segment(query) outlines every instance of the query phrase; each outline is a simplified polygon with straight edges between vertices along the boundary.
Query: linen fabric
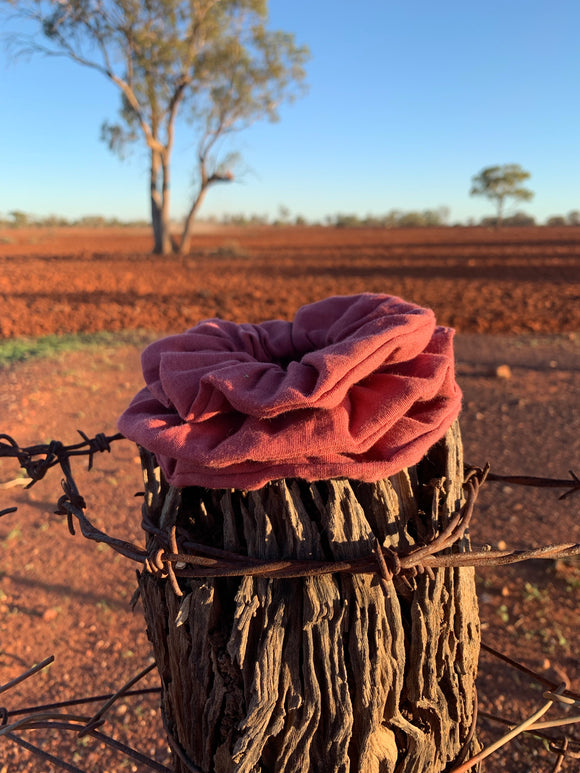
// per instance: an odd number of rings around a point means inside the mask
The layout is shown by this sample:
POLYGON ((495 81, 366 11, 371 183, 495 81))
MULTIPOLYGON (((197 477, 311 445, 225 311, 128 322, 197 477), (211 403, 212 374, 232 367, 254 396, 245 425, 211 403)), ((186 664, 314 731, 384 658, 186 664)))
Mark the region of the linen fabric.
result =
POLYGON ((387 477, 419 461, 433 443, 442 437, 460 411, 461 393, 454 376, 453 329, 436 326, 434 312, 389 295, 365 294, 332 297, 299 308, 293 321, 272 320, 257 324, 240 324, 211 318, 180 334, 161 339, 147 347, 141 356, 145 385, 118 421, 119 430, 127 437, 154 453, 168 481, 178 487, 197 485, 210 488, 256 489, 277 478, 298 477, 310 481, 343 476, 368 482, 387 477))

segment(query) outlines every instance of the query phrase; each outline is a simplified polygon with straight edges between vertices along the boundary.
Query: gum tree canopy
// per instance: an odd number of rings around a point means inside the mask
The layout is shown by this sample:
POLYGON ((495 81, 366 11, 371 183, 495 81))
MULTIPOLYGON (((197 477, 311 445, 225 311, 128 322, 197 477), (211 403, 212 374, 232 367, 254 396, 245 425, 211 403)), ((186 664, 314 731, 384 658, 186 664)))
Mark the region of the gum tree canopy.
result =
POLYGON ((293 34, 269 30, 267 0, 39 0, 17 0, 10 5, 16 14, 35 24, 32 36, 16 40, 20 49, 66 56, 81 65, 97 70, 116 85, 122 96, 118 123, 103 123, 102 135, 113 151, 122 152, 127 143, 144 139, 150 158, 150 193, 155 252, 188 251, 193 222, 209 188, 215 183, 233 181, 232 154, 220 157, 216 150, 218 140, 263 118, 277 121, 279 104, 297 97, 303 89, 307 48, 296 45, 293 34), (180 239, 173 245, 170 234, 170 167, 177 119, 194 133, 197 146, 197 186, 180 239))
POLYGON ((472 187, 469 195, 483 195, 496 203, 497 211, 497 228, 502 224, 505 199, 512 198, 518 201, 525 201, 533 198, 534 193, 522 185, 532 175, 517 164, 507 164, 487 167, 482 170, 472 178, 472 187))

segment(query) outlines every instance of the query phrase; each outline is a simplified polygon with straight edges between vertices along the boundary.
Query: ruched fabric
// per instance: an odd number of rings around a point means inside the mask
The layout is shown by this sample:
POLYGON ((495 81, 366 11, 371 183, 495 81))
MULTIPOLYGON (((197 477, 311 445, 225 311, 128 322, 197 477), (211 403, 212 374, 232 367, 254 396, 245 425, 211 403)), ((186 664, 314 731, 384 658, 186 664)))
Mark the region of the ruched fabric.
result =
POLYGON ((143 350, 142 365, 146 384, 120 418, 118 428, 127 437, 154 453, 168 481, 176 487, 195 486, 218 488, 256 489, 275 479, 297 477, 310 481, 341 476, 370 482, 387 477, 418 461, 445 433, 460 411, 461 393, 454 376, 453 329, 436 326, 434 312, 388 295, 363 294, 333 297, 301 307, 292 322, 273 320, 257 324, 237 324, 219 319, 206 320, 182 334, 161 339, 143 350))

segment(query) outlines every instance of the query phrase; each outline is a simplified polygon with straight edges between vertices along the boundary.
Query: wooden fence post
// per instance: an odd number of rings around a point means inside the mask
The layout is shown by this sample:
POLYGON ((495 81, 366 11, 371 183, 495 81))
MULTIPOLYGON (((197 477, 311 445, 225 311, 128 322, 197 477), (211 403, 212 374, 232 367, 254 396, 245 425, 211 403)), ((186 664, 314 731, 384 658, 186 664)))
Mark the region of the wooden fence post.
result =
MULTIPOLYGON (((292 579, 253 577, 179 579, 183 596, 177 596, 170 583, 145 571, 139 579, 146 620, 162 683, 162 712, 178 772, 235 773, 275 772, 440 773, 451 768, 454 761, 479 749, 473 731, 480 632, 473 568, 446 568, 420 574, 409 583, 394 577, 387 597, 375 575, 329 575, 292 579)), ((463 459, 459 426, 457 421, 419 464, 377 484, 338 479, 309 483, 294 479, 275 481, 256 491, 173 488, 166 484, 152 454, 142 451, 146 491, 145 518, 166 532, 175 524, 179 537, 262 559, 288 558, 338 560, 368 555, 375 535, 383 546, 401 550, 430 539, 463 503, 463 459)), ((453 550, 469 550, 466 536, 453 550)))

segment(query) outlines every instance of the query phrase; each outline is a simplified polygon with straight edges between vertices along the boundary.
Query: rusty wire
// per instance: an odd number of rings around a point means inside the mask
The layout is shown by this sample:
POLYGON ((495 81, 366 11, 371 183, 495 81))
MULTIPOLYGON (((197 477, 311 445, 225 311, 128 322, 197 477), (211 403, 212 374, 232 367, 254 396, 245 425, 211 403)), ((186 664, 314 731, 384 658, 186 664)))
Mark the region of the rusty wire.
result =
POLYGON ((510 728, 506 734, 465 762, 452 768, 450 773, 465 773, 470 770, 503 746, 512 740, 520 734, 527 731, 532 731, 535 725, 549 710, 558 699, 565 685, 563 684, 558 687, 556 692, 543 695, 547 700, 536 712, 515 726, 510 728))
POLYGON ((181 551, 176 552, 171 548, 172 536, 164 533, 144 517, 142 525, 144 529, 155 536, 158 545, 151 551, 108 535, 94 526, 81 509, 62 497, 59 504, 70 518, 75 517, 85 538, 105 543, 121 554, 145 566, 152 573, 161 577, 170 577, 170 569, 175 576, 184 578, 250 576, 259 576, 275 579, 284 579, 328 574, 359 573, 377 574, 387 580, 395 574, 414 575, 418 572, 434 568, 509 564, 531 559, 564 558, 580 554, 580 543, 569 543, 516 550, 485 550, 463 553, 440 554, 461 539, 469 525, 482 479, 477 473, 468 480, 465 505, 453 515, 447 527, 429 543, 406 552, 397 552, 379 545, 382 556, 391 567, 384 575, 381 562, 377 557, 377 546, 365 557, 339 561, 326 561, 291 559, 267 561, 183 539, 181 551))
MULTIPOLYGON (((485 651, 497 659, 501 660, 512 668, 520 671, 550 690, 555 690, 559 684, 551 680, 537 672, 482 642, 481 649, 485 651)), ((565 689, 563 695, 567 696, 576 701, 580 701, 580 693, 565 689)))
POLYGON ((65 445, 60 441, 53 440, 46 444, 40 444, 21 448, 9 434, 0 434, 0 457, 17 458, 21 467, 26 471, 31 480, 28 488, 44 477, 47 471, 52 467, 62 463, 62 459, 78 456, 88 456, 88 469, 92 470, 94 454, 100 452, 111 452, 110 444, 115 441, 125 439, 123 435, 119 433, 109 436, 103 433, 99 433, 91 439, 82 430, 76 430, 83 439, 81 443, 65 445))
MULTIPOLYGON (((548 743, 554 753, 560 754, 564 751, 565 755, 573 759, 580 759, 580 740, 573 738, 572 739, 565 736, 556 738, 549 734, 545 733, 536 726, 532 729, 526 731, 526 732, 548 743), (565 742, 565 750, 557 744, 565 742), (570 744, 576 745, 577 749, 575 752, 570 746, 570 744)), ((516 725, 517 721, 496 715, 487 711, 479 710, 480 717, 505 726, 512 727, 516 725)))
POLYGON ((480 647, 495 658, 504 662, 512 668, 524 673, 532 679, 549 689, 543 693, 548 702, 539 711, 523 722, 500 717, 485 711, 479 710, 479 716, 510 728, 509 732, 498 741, 466 762, 453 768, 451 773, 463 773, 469 770, 479 762, 520 733, 527 733, 547 742, 549 751, 557 756, 551 773, 556 773, 561 770, 566 759, 580 760, 580 740, 564 735, 556 738, 543 730, 580 723, 580 716, 562 716, 546 721, 540 721, 540 714, 545 712, 555 703, 569 707, 573 706, 580 708, 580 694, 571 690, 566 676, 564 682, 559 684, 482 642, 480 647))
MULTIPOLYGON (((160 694, 160 687, 134 689, 123 689, 122 696, 118 692, 112 693, 100 694, 76 699, 72 699, 33 706, 28 706, 23 708, 13 709, 9 712, 11 716, 27 715, 42 711, 52 711, 58 709, 99 702, 108 701, 115 697, 116 701, 119 697, 133 697, 160 694)), ((3 711, 0 707, 0 715, 3 711)))
MULTIPOLYGON (((43 705, 9 710, 5 707, 0 707, 0 739, 4 737, 23 747, 40 758, 56 765, 62 769, 79 773, 84 773, 81 769, 29 742, 21 737, 19 733, 24 730, 58 730, 75 732, 79 738, 88 735, 112 748, 143 766, 159 773, 171 773, 170 769, 139 751, 100 731, 105 721, 104 716, 117 700, 123 697, 143 695, 160 692, 160 688, 152 688, 137 690, 130 689, 156 666, 154 662, 133 677, 115 693, 103 696, 95 696, 43 705), (61 709, 104 700, 105 701, 99 710, 90 716, 59 711, 61 709)), ((0 686, 0 693, 8 691, 23 681, 33 676, 54 662, 54 656, 50 656, 14 679, 0 686)))
POLYGON ((347 561, 320 561, 292 559, 265 561, 185 540, 178 550, 175 529, 168 534, 161 531, 145 517, 142 524, 144 529, 155 537, 158 546, 150 552, 133 543, 110 536, 93 525, 84 512, 87 504, 78 489, 72 473, 70 458, 88 455, 90 470, 96 452, 110 451, 110 443, 125 438, 119 433, 110 436, 100 433, 92 439, 79 430, 83 442, 67 446, 59 441, 21 448, 11 436, 0 433, 0 457, 15 457, 31 479, 28 488, 44 477, 49 468, 59 465, 64 476, 62 483, 64 493, 58 500, 56 513, 67 516, 69 531, 75 535, 74 518, 86 538, 106 544, 122 555, 145 566, 152 573, 161 577, 168 577, 175 593, 181 595, 177 577, 224 577, 248 575, 282 579, 337 573, 377 573, 384 583, 397 574, 411 576, 434 568, 509 564, 534 558, 564 558, 580 554, 580 543, 570 543, 518 550, 484 550, 461 553, 439 554, 460 540, 469 526, 479 489, 486 479, 509 481, 515 484, 531 486, 567 487, 566 496, 580 489, 580 480, 573 472, 570 480, 515 476, 500 476, 489 473, 489 466, 465 468, 466 504, 453 515, 447 527, 429 543, 404 553, 395 551, 375 544, 368 556, 347 561))
MULTIPOLYGON (((152 670, 155 664, 151 664, 130 680, 113 695, 93 696, 71 701, 13 710, 9 712, 4 708, 0 709, 1 721, 0 734, 43 759, 73 773, 84 773, 81 769, 27 741, 16 734, 14 730, 49 729, 76 732, 80 736, 87 734, 117 750, 148 768, 163 773, 170 773, 170 769, 138 751, 96 730, 103 722, 103 714, 122 696, 146 694, 153 691, 159 693, 159 688, 130 691, 130 687, 152 670), (54 713, 55 709, 65 706, 85 704, 102 699, 107 700, 102 708, 91 717, 54 713), (30 719, 9 723, 9 717, 32 713, 30 719)), ((562 717, 546 722, 539 721, 540 714, 545 713, 555 701, 575 706, 580 704, 579 695, 567 688, 565 684, 559 685, 533 670, 483 643, 481 648, 551 689, 543 693, 548 702, 542 709, 523 722, 517 722, 479 710, 478 715, 509 727, 510 731, 497 742, 466 762, 457 761, 451 773, 463 773, 469 770, 481 760, 523 731, 548 742, 549 751, 557 756, 552 773, 560 771, 566 759, 580 759, 580 748, 575 749, 570 746, 580 747, 580 740, 563 736, 556 738, 543 732, 543 728, 551 728, 579 722, 580 717, 562 717)), ((0 692, 4 692, 37 673, 55 660, 51 656, 1 687, 0 692)), ((171 747, 188 769, 200 773, 200 769, 193 764, 167 727, 163 718, 168 740, 171 747)), ((470 737, 475 729, 475 721, 470 731, 470 737)))
MULTIPOLYGON (((569 470, 570 479, 556 479, 532 476, 515 475, 501 475, 492 473, 488 473, 487 480, 491 482, 497 482, 510 483, 516 485, 544 488, 568 488, 558 499, 563 500, 580 491, 580 478, 571 470, 569 470)), ((470 466, 466 466, 468 470, 470 466)))

